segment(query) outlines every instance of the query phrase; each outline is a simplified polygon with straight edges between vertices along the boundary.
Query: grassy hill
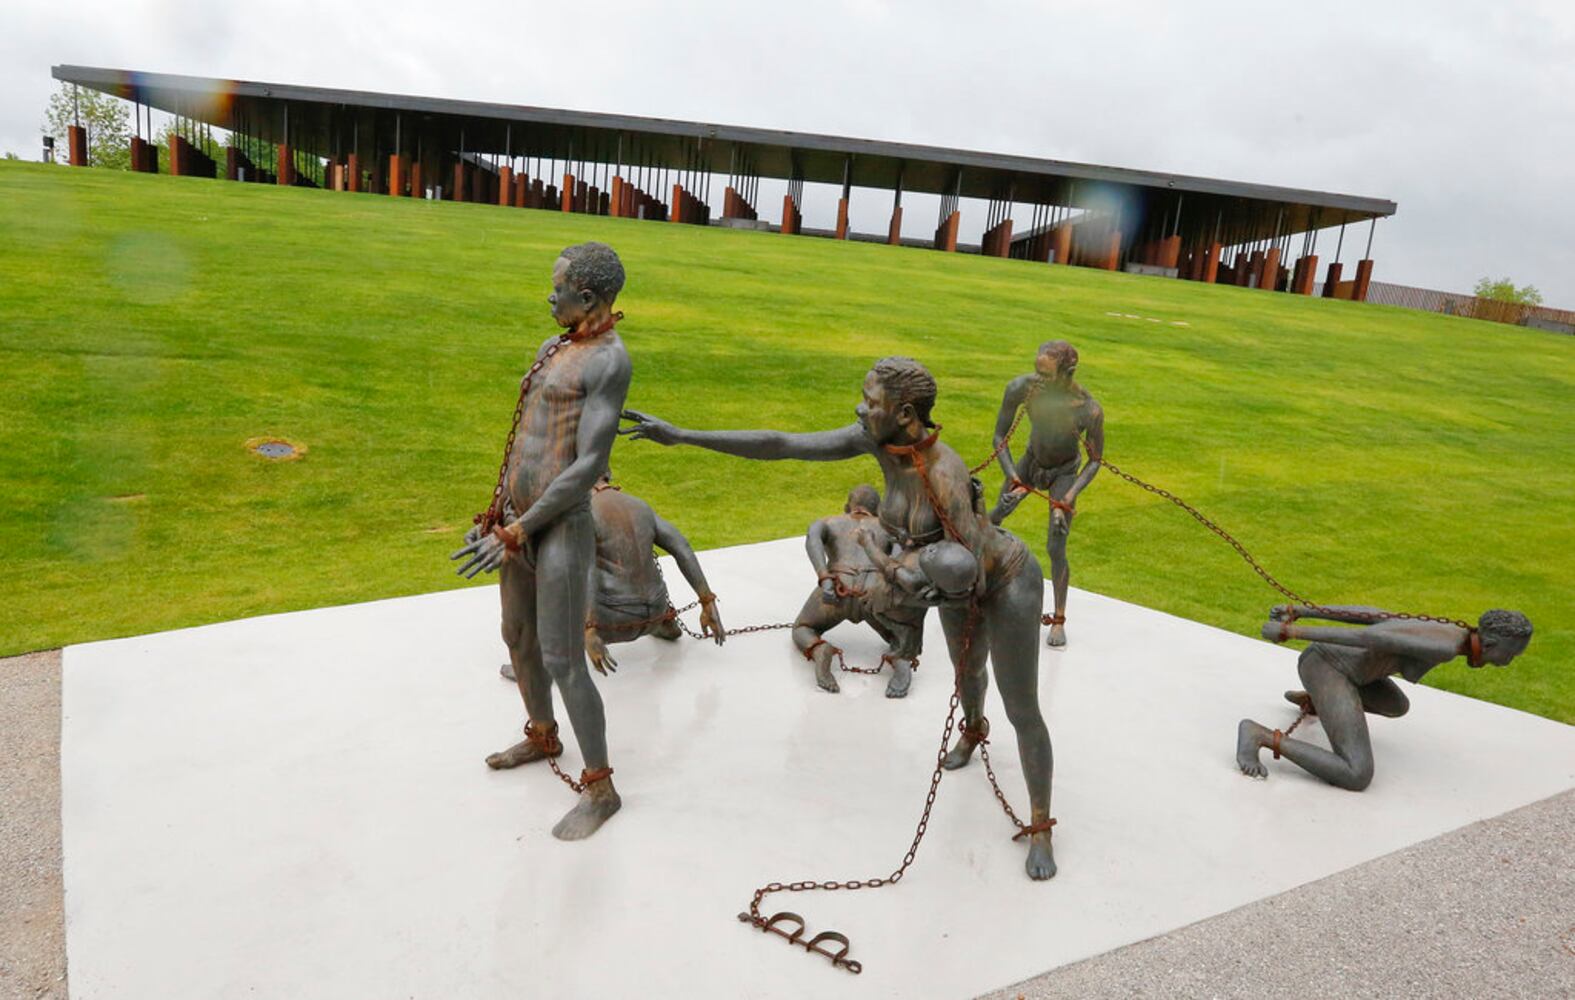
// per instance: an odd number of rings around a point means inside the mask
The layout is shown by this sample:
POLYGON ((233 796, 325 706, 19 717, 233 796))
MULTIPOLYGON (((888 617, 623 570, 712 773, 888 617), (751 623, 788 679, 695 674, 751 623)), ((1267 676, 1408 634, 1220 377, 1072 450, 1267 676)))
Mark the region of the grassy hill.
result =
MULTIPOLYGON (((545 305, 550 265, 564 244, 598 238, 618 248, 631 277, 620 304, 636 374, 629 405, 696 427, 824 428, 849 422, 869 362, 895 352, 923 359, 938 376, 944 438, 972 461, 984 456, 1004 382, 1027 369, 1039 341, 1065 336, 1082 351, 1081 381, 1106 407, 1110 459, 1187 497, 1232 530, 1284 581, 1315 599, 1465 616, 1499 605, 1524 609, 1538 627, 1530 652, 1509 670, 1442 668, 1428 682, 1566 721, 1575 721, 1574 637, 1568 575, 1575 562, 1575 339, 1410 311, 886 246, 199 180, 0 163, 0 654, 238 617, 460 586, 445 557, 488 495, 522 367, 552 328, 545 305), (307 446, 303 460, 267 464, 243 446, 271 433, 307 446)), ((1177 510, 1106 474, 1085 494, 1073 539, 1074 584, 1252 635, 1276 597, 1226 547, 1177 510)), ((797 533, 877 472, 872 463, 761 464, 622 441, 613 454, 616 474, 706 548, 797 533)), ((1033 500, 1009 523, 1042 554, 1046 515, 1033 500)))

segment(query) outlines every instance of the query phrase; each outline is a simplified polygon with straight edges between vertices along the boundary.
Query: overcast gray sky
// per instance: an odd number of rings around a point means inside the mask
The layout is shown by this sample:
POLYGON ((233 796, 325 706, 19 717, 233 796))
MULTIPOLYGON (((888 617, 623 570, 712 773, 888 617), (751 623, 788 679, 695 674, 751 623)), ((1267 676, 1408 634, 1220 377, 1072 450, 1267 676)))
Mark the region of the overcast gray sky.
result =
MULTIPOLYGON (((970 2, 632 3, 331 3, 272 0, 235 5, 218 0, 8 0, 0 17, 0 147, 34 159, 53 63, 72 63, 672 117, 963 147, 1384 197, 1399 202, 1398 215, 1377 225, 1375 279, 1464 291, 1489 272, 1539 286, 1550 305, 1575 309, 1575 5, 1565 0, 1506 0, 1490 5, 1392 0, 1362 3, 970 2)), ((884 232, 890 196, 854 194, 854 228, 884 232)), ((905 199, 905 230, 918 236, 933 230, 933 204, 905 199)), ((837 195, 829 190, 810 195, 805 225, 830 225, 837 195)), ((762 189, 761 215, 776 218, 781 188, 762 189)), ((965 240, 983 226, 965 204, 965 240)))

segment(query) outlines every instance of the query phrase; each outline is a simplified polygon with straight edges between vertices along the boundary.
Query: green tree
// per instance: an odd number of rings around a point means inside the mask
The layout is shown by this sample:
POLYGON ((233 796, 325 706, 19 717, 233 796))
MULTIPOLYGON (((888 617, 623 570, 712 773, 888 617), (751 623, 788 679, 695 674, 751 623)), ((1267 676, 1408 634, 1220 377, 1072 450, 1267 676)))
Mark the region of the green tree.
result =
POLYGON ((1484 277, 1475 285, 1474 294, 1477 298, 1518 305, 1535 306, 1540 305, 1543 300, 1541 293, 1535 286, 1527 285, 1518 288, 1508 277, 1496 279, 1484 277))
POLYGON ((127 105, 118 98, 87 88, 74 88, 71 84, 62 82, 60 89, 49 98, 42 134, 54 137, 59 162, 66 162, 69 155, 69 127, 80 122, 87 129, 89 165, 126 170, 130 167, 129 145, 131 130, 127 105))

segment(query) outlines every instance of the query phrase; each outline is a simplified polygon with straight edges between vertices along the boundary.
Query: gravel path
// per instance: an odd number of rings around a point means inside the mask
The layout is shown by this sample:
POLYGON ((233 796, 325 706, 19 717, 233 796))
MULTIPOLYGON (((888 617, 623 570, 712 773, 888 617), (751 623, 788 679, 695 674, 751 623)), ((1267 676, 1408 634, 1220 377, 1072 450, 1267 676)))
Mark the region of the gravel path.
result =
POLYGON ((1575 997, 1575 790, 1422 843, 1285 893, 1160 936, 1067 966, 995 994, 989 1000, 1090 997, 1207 998, 1339 997, 1344 998, 1575 997))
POLYGON ((60 723, 60 652, 53 651, 0 659, 0 999, 67 998, 61 867, 59 759, 60 723))

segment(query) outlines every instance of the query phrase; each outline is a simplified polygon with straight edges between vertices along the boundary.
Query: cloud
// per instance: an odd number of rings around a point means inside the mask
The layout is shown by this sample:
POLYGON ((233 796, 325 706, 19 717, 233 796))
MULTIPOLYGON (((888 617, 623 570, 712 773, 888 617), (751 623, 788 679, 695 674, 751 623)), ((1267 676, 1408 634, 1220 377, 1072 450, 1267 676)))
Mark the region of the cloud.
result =
MULTIPOLYGON (((1574 158, 1575 8, 1549 0, 1512 0, 1480 10, 1408 0, 1380 4, 1331 1, 1316 8, 1204 0, 1191 3, 955 3, 809 0, 791 7, 706 2, 681 7, 613 0, 584 9, 551 4, 434 5, 387 0, 372 9, 290 0, 243 8, 193 0, 11 0, 0 58, 0 147, 33 157, 53 63, 69 62, 726 122, 1007 152, 1392 198, 1400 213, 1377 227, 1378 279, 1461 290, 1490 271, 1540 286, 1550 302, 1575 307, 1575 257, 1564 235, 1575 228, 1567 165, 1574 158)), ((883 232, 891 196, 860 193, 852 206, 856 228, 883 232)), ((811 191, 806 225, 825 225, 834 211, 835 191, 811 191)), ((908 234, 927 234, 934 203, 904 199, 908 234)), ((782 189, 762 184, 760 209, 775 216, 782 189)), ((978 206, 965 205, 965 235, 980 225, 978 206)))

